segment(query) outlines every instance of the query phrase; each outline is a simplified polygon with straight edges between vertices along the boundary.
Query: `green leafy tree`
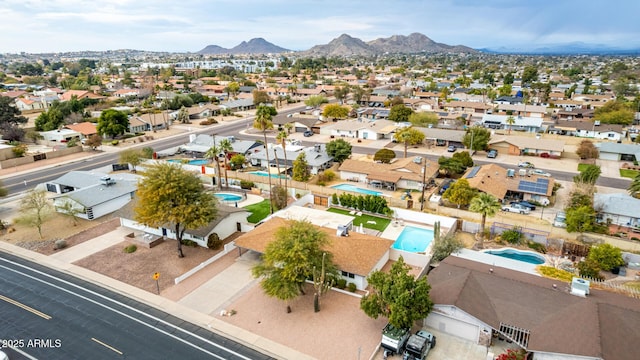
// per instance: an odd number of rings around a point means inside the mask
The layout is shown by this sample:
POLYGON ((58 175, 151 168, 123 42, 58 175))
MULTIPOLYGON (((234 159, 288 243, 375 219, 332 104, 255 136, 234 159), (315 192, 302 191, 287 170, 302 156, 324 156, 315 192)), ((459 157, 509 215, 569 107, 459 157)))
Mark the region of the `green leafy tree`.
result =
POLYGON ((479 213, 482 215, 481 222, 481 231, 479 243, 479 248, 483 248, 483 243, 484 235, 486 231, 486 218, 495 216, 501 209, 501 204, 497 198, 492 195, 482 192, 480 192, 471 200, 469 210, 473 212, 479 213))
POLYGON ((221 179, 222 175, 221 174, 221 169, 219 159, 218 160, 219 155, 222 151, 219 145, 214 143, 214 145, 210 147, 204 155, 204 157, 211 160, 215 162, 216 168, 217 186, 218 190, 222 188, 221 179))
POLYGON ((595 279, 601 279, 603 278, 600 274, 601 269, 596 261, 588 258, 583 261, 578 262, 577 268, 580 276, 595 279))
POLYGON ((488 148, 488 144, 491 138, 491 134, 489 130, 483 127, 479 126, 474 126, 467 129, 462 141, 464 146, 469 149, 474 150, 484 150, 488 148))
POLYGON ((594 185, 601 174, 601 170, 600 166, 596 165, 588 165, 583 169, 582 169, 578 175, 575 175, 573 179, 575 183, 584 183, 594 185))
POLYGON ((346 86, 336 86, 334 89, 334 97, 338 100, 341 105, 344 101, 348 95, 350 91, 350 89, 349 85, 344 85, 346 86))
POLYGON ((383 148, 379 150, 374 154, 374 161, 378 161, 382 163, 390 163, 396 156, 395 152, 392 150, 385 148, 383 148))
POLYGON ((129 121, 127 115, 123 112, 113 109, 109 109, 102 112, 98 120, 97 127, 97 131, 99 134, 103 134, 113 138, 116 136, 123 134, 128 130, 129 126, 129 121))
POLYGON ((91 147, 92 150, 95 150, 102 145, 102 136, 98 135, 99 134, 95 134, 93 135, 92 135, 86 140, 85 145, 91 147))
POLYGON ((241 169, 246 162, 246 157, 242 154, 236 154, 231 157, 230 161, 230 165, 233 170, 241 169))
POLYGON ((287 205, 288 200, 288 196, 286 190, 283 186, 279 185, 274 185, 271 192, 271 201, 276 211, 277 210, 284 209, 287 205))
POLYGON ((252 91, 253 99, 253 103, 256 107, 257 106, 261 104, 267 104, 271 103, 271 99, 266 91, 256 89, 252 91))
POLYGON ((20 208, 19 210, 21 214, 17 220, 17 221, 37 228, 40 239, 43 239, 42 226, 51 215, 52 207, 47 198, 46 191, 42 190, 31 190, 20 200, 20 208))
POLYGON ((352 145, 348 142, 343 139, 337 139, 331 141, 326 144, 326 151, 328 155, 334 158, 334 161, 341 163, 352 155, 352 145))
POLYGON ((184 124, 190 124, 191 122, 189 114, 189 112, 185 106, 182 106, 178 112, 176 119, 179 123, 184 124))
POLYGON ((143 156, 141 152, 137 150, 133 149, 128 149, 120 152, 119 157, 121 165, 127 163, 133 166, 131 172, 137 172, 136 168, 143 160, 143 156))
POLYGON ((576 150, 576 154, 582 159, 597 159, 599 156, 599 150, 595 146, 593 142, 589 140, 582 140, 578 146, 576 150))
POLYGON ((435 127, 438 123, 439 120, 437 114, 430 112, 414 112, 409 116, 408 121, 413 125, 419 127, 427 127, 430 125, 435 127))
POLYGON ((423 132, 419 130, 412 127, 405 127, 395 132, 394 136, 394 140, 404 145, 404 156, 406 159, 407 155, 408 146, 411 146, 421 144, 424 140, 425 136, 423 132))
POLYGON ((634 109, 631 108, 630 104, 622 100, 617 100, 613 101, 609 101, 594 111, 594 120, 598 120, 603 124, 615 124, 628 125, 632 124, 634 117, 634 109))
POLYGON ((293 163, 293 172, 292 176, 293 180, 297 181, 304 182, 308 181, 311 175, 305 153, 301 152, 293 163))
POLYGON ((567 226, 566 228, 567 232, 577 232, 584 233, 582 232, 592 231, 595 227, 595 210, 590 206, 578 206, 580 207, 567 209, 566 214, 566 219, 565 221, 567 226))
POLYGON ((235 82, 231 82, 225 87, 225 91, 231 96, 234 97, 238 94, 240 90, 240 86, 239 83, 235 82))
POLYGON ((464 247, 464 244, 453 235, 448 235, 443 237, 434 237, 433 244, 433 249, 432 262, 440 262, 453 253, 456 252, 464 247))
POLYGON ((367 280, 371 288, 371 292, 361 298, 360 306, 367 316, 376 319, 380 316, 386 317, 393 326, 400 329, 411 328, 417 320, 424 319, 432 310, 433 304, 429 297, 430 286, 427 282, 426 277, 415 278, 409 274, 410 267, 404 263, 401 256, 392 266, 388 273, 377 270, 368 276, 367 280))
POLYGON ((474 163, 472 158, 468 151, 462 151, 461 152, 457 152, 453 154, 452 159, 459 162, 466 168, 474 166, 474 163))
MULTIPOLYGON (((264 139, 267 168, 268 172, 270 163, 267 136, 267 131, 274 129, 273 121, 273 117, 277 115, 277 111, 274 107, 266 105, 259 105, 257 108, 254 122, 253 123, 253 127, 261 131, 263 135, 264 139)), ((268 176, 269 189, 271 190, 272 186, 271 176, 268 176)), ((270 204, 270 213, 273 214, 273 206, 271 201, 270 204)))
MULTIPOLYGON (((277 229, 274 240, 268 244, 261 262, 252 268, 252 274, 257 278, 261 278, 261 285, 266 294, 284 301, 288 301, 303 293, 303 289, 306 279, 312 278, 314 270, 322 268, 323 258, 326 273, 337 277, 337 268, 332 264, 332 255, 322 250, 329 244, 328 235, 307 221, 294 221, 288 226, 277 229)), ((289 313, 290 306, 286 305, 289 313)))
POLYGON ((304 101, 305 105, 315 108, 319 107, 320 105, 328 102, 328 99, 323 95, 313 95, 308 98, 308 99, 304 101))
POLYGON ((146 146, 141 149, 141 157, 144 159, 152 159, 153 157, 154 151, 152 147, 146 146))
POLYGON ((134 220, 143 225, 155 228, 162 227, 170 227, 176 235, 178 256, 184 257, 182 250, 182 241, 185 230, 190 229, 195 229, 208 224, 216 218, 217 212, 217 202, 212 193, 206 191, 197 174, 184 170, 180 165, 169 163, 156 163, 146 168, 143 174, 143 179, 139 182, 136 194, 137 200, 134 206, 134 220))
POLYGON ((524 67, 522 78, 522 83, 525 84, 530 84, 537 80, 538 76, 538 68, 533 65, 529 65, 524 67))
POLYGON ((68 202, 64 202, 61 206, 56 207, 57 210, 61 213, 68 216, 71 220, 73 226, 77 226, 79 221, 78 220, 78 215, 84 212, 81 208, 74 206, 74 203, 67 201, 68 202))
POLYGON ((471 201, 477 194, 477 189, 470 187, 468 180, 464 179, 459 179, 450 186, 443 194, 443 198, 457 205, 458 208, 469 205, 471 201))
POLYGON ((25 124, 28 120, 27 118, 21 115, 21 111, 15 106, 13 104, 13 99, 7 96, 0 96, 0 128, 4 128, 8 126, 16 126, 21 124, 25 124))
POLYGON ((597 263, 602 270, 608 271, 616 267, 626 264, 623 258, 621 249, 610 244, 604 243, 596 246, 591 247, 589 252, 588 259, 592 260, 597 263))
POLYGON ((498 92, 499 96, 510 96, 512 92, 512 85, 504 83, 503 86, 502 86, 498 88, 498 92))
POLYGON ((36 118, 35 122, 36 130, 41 131, 50 131, 59 129, 64 123, 64 116, 62 112, 57 108, 53 107, 48 110, 42 113, 36 118))
POLYGON ((463 163, 456 159, 452 158, 448 158, 442 155, 438 160, 439 167, 439 171, 444 174, 449 175, 460 174, 464 172, 466 168, 463 163))
POLYGON ((393 105, 390 110, 388 118, 389 120, 397 122, 405 122, 409 121, 409 117, 414 113, 411 108, 407 107, 403 104, 399 104, 397 105, 393 105))
POLYGON ((347 107, 337 104, 328 104, 323 108, 323 112, 322 114, 325 118, 330 119, 342 119, 347 118, 349 113, 349 109, 347 107))

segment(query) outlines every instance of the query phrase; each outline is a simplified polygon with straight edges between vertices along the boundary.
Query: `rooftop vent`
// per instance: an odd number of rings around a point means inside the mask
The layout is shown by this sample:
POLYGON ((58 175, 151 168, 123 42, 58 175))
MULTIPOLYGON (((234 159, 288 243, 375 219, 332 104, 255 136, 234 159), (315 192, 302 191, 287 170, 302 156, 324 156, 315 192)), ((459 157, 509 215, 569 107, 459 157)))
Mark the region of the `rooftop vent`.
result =
POLYGON ((574 277, 571 284, 571 294, 574 295, 582 297, 587 297, 585 296, 590 294, 589 293, 590 282, 584 279, 580 278, 574 277))
POLYGON ((100 178, 100 182, 102 185, 109 186, 113 184, 115 184, 115 180, 108 176, 104 176, 100 178))

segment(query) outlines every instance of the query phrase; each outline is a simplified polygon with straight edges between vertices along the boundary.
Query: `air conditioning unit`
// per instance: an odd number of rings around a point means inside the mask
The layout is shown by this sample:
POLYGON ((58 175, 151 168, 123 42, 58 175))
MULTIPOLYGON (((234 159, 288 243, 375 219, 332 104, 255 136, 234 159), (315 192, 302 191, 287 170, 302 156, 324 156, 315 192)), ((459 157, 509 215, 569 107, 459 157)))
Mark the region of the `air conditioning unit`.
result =
POLYGON ((572 279, 571 288, 571 294, 574 295, 582 297, 586 297, 586 295, 589 295, 590 282, 587 280, 580 278, 575 277, 572 279))

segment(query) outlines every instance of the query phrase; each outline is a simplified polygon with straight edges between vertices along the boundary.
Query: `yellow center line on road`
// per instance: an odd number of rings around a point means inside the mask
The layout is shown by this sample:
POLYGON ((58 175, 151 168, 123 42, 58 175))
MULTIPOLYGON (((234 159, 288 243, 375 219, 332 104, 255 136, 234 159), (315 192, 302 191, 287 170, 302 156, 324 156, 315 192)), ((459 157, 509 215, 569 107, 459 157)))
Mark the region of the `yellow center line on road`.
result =
POLYGON ((119 355, 123 355, 123 353, 117 349, 112 346, 109 345, 97 339, 92 337, 91 340, 92 340, 97 343, 119 354, 119 355))
POLYGON ((4 301, 19 307, 30 312, 43 318, 49 321, 52 317, 46 314, 28 306, 17 301, 9 298, 2 295, 0 295, 0 300, 4 300, 4 301))

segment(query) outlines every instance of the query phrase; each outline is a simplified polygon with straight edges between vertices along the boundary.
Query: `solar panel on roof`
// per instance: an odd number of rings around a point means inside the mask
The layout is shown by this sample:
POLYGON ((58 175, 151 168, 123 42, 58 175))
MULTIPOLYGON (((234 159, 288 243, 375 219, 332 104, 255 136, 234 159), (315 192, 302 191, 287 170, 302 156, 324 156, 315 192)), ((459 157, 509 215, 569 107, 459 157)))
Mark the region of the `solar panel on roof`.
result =
POLYGON ((540 194, 546 194, 548 189, 549 181, 550 180, 546 179, 538 178, 536 182, 521 180, 518 185, 518 191, 533 193, 540 194))
POLYGON ((477 174, 480 169, 480 166, 476 166, 472 168, 469 173, 466 177, 467 178, 472 178, 477 174))

